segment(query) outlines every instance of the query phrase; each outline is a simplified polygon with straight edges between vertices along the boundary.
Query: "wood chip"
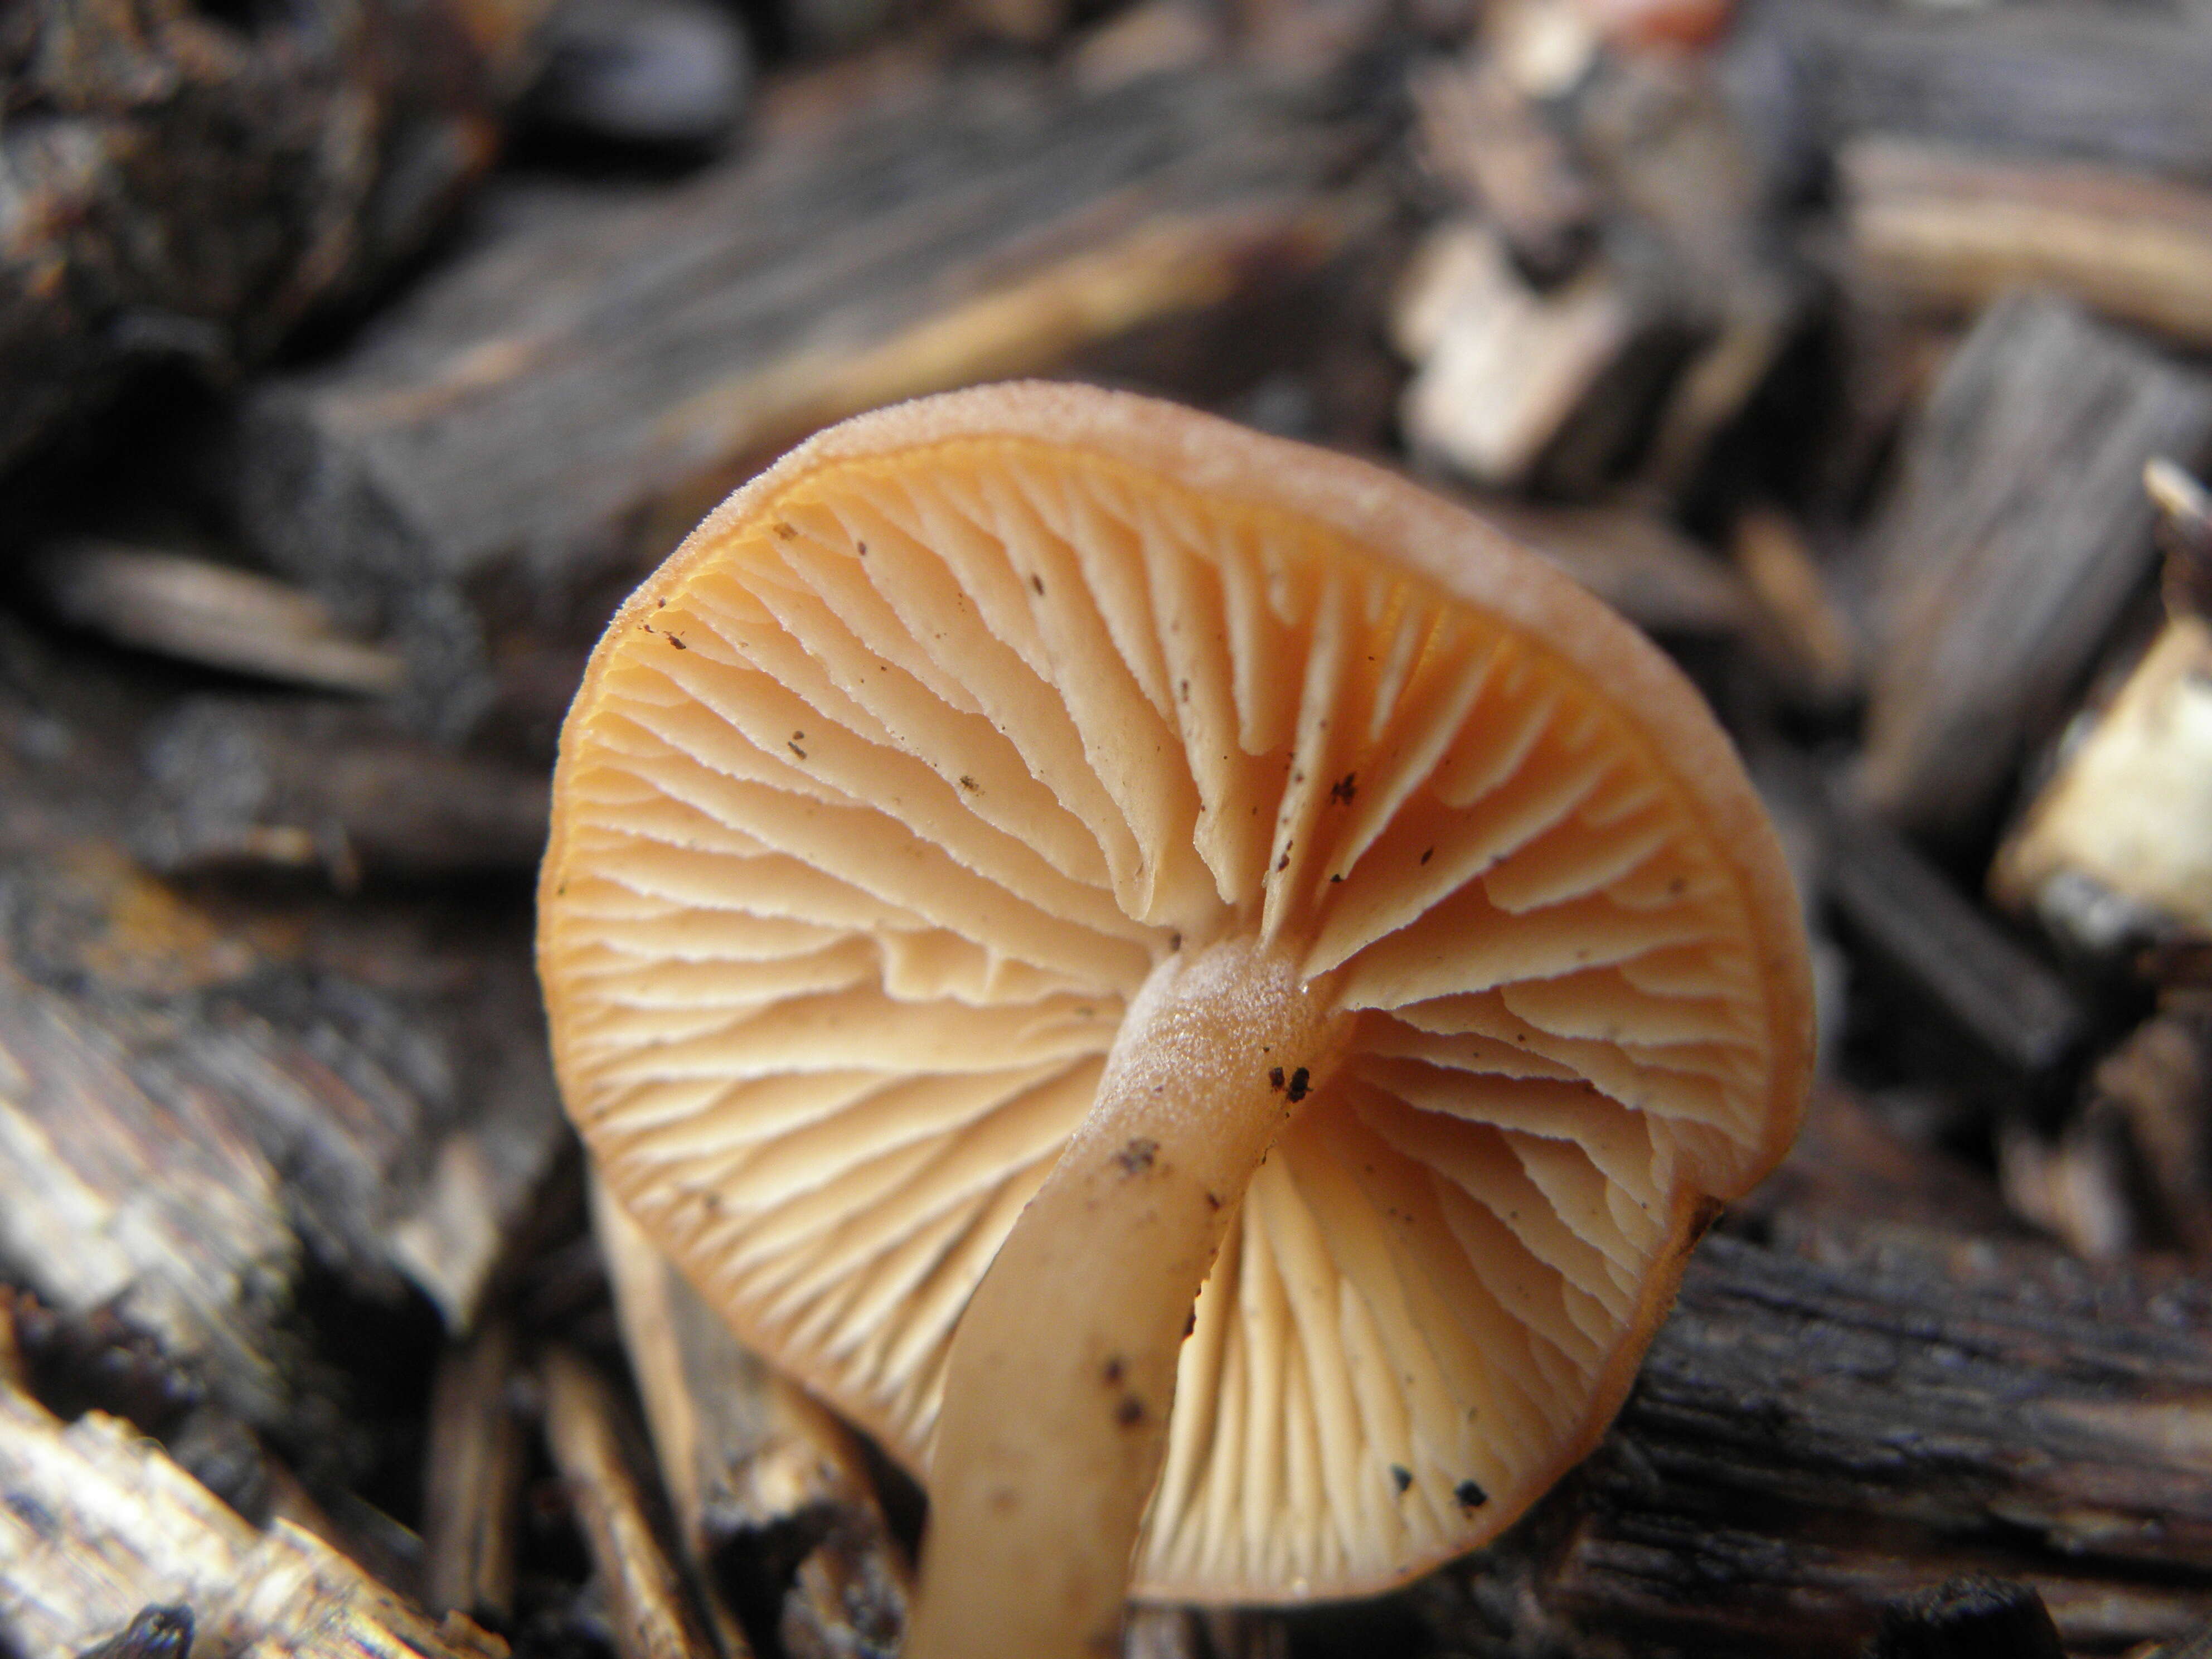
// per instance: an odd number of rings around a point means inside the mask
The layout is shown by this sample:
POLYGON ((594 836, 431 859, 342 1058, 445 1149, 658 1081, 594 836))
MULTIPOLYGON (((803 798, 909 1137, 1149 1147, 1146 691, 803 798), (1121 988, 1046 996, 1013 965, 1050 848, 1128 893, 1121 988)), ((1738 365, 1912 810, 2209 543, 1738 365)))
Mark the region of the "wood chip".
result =
POLYGON ((1805 700, 1819 707, 1838 707, 1858 691, 1863 647, 1852 619, 1831 591, 1827 578, 1800 527, 1787 514, 1772 507, 1753 507, 1737 518, 1729 550, 1756 605, 1772 669, 1805 700))
POLYGON ((459 1611, 485 1625, 503 1628, 514 1614, 520 1503, 526 1464, 525 1430, 515 1404, 517 1343, 513 1326, 500 1319, 487 1323, 462 1346, 448 1349, 440 1361, 430 1407, 428 1446, 424 1465, 424 1600, 433 1612, 459 1611))
POLYGON ((796 1659, 893 1651, 903 1630, 911 1571, 889 1528, 856 1440, 835 1417, 735 1339, 601 1188, 593 1187, 592 1214, 656 1450, 685 1550, 709 1577, 721 1566, 759 1580, 767 1557, 783 1556, 786 1576, 757 1587, 781 1604, 780 1639, 796 1659))
POLYGON ((1658 288, 1611 261, 1594 260, 1556 289, 1540 293, 1519 275, 1495 234, 1474 223, 1458 223, 1433 233, 1410 268, 1394 310, 1393 334, 1400 350, 1419 366, 1401 402, 1401 423, 1416 457, 1486 488, 1505 489, 1533 485, 1587 493, 1618 470, 1624 435, 1632 431, 1689 344, 1689 332, 1675 307, 1658 288))
POLYGON ((21 1654, 71 1654, 122 1632, 148 1604, 185 1604, 210 1650, 263 1658, 355 1659, 405 1653, 423 1659, 504 1659, 506 1645, 458 1615, 434 1623, 312 1535, 283 1521, 258 1533, 125 1422, 93 1412, 65 1425, 22 1394, 0 1384, 0 1637, 21 1654))
POLYGON ((1992 1086, 1991 1060, 2006 1085, 2057 1086, 2088 1031, 2088 1018, 2064 980, 2004 932, 1904 837, 1858 809, 1839 788, 1823 791, 1826 890, 1870 988, 1899 1019, 1948 1034, 1952 1044, 1945 1062, 1960 1079, 1986 1090, 1992 1086))
POLYGON ((400 729, 375 711, 320 702, 209 696, 185 699, 157 720, 141 745, 149 783, 131 812, 131 846, 142 864, 164 876, 192 876, 263 870, 320 872, 337 890, 349 891, 366 879, 411 884, 492 872, 529 873, 544 848, 550 788, 544 773, 492 755, 457 751, 400 729))
POLYGON ((1807 1234, 1788 1252, 1715 1236, 1691 1259, 1676 1310, 1649 1353, 1636 1390, 1599 1454, 1524 1522, 1518 1546, 1492 1552, 1423 1590, 1442 1650, 1485 1651, 1479 1607, 1510 1607, 1516 1629, 1604 1630, 1639 1652, 1851 1654, 1893 1600, 1960 1573, 1988 1572, 2032 1588, 2049 1609, 2067 1651, 2114 1653, 2196 1630, 2212 1612, 2201 1565, 2212 1556, 2212 1483, 2203 1459, 2176 1453, 2212 1432, 2212 1304, 2201 1280, 2095 1270, 2045 1246, 1842 1219, 1807 1234))
POLYGON ((510 198, 478 245, 394 307, 358 350, 330 369, 277 382, 251 399, 242 452, 245 528, 275 567, 324 594, 349 623, 394 641, 410 662, 410 709, 447 732, 470 726, 492 696, 494 644, 547 638, 585 647, 618 596, 721 495, 781 447, 845 414, 934 389, 1053 368, 1141 325, 1225 306, 1287 271, 1310 270, 1341 246, 1358 220, 1337 183, 1367 128, 1316 119, 1297 98, 1223 70, 1152 77, 1091 97, 1065 97, 1048 76, 1007 71, 946 76, 895 108, 850 113, 837 131, 757 149, 668 190, 617 197, 579 186, 510 198))
POLYGON ((2167 623, 2106 708, 2086 716, 2057 771, 2001 848, 1992 872, 1992 888, 2002 901, 2034 912, 2059 938, 2099 954, 2181 931, 2212 938, 2212 622, 2185 615, 2167 623))
POLYGON ((2202 94, 2212 77, 2212 33, 2187 9, 2030 0, 2024 3, 1965 8, 1880 6, 1848 0, 1788 0, 1758 9, 1731 43, 1733 75, 1749 129, 1764 134, 1771 163, 1800 178, 1853 136, 1890 134, 2044 157, 2096 161, 2212 185, 2212 112, 2202 94))
POLYGON ((1872 137, 1847 144, 1838 162, 1850 246, 1865 279, 1913 303, 1957 312, 1976 311, 2008 289, 2032 285, 2055 289, 2103 315, 2148 327, 2193 345, 2212 344, 2212 192, 2113 168, 2058 161, 2033 162, 1895 138, 1872 137))
MULTIPOLYGON (((118 843, 134 790, 134 705, 116 683, 24 652, 0 680, 0 730, 37 713, 52 742, 0 746, 0 1256, 6 1275, 69 1315, 111 1309, 196 1370, 224 1407, 260 1430, 285 1431, 309 1376, 289 1297, 311 1259, 353 1294, 389 1300, 411 1283, 464 1328, 565 1141, 529 958, 528 918, 518 906, 483 912, 461 929, 434 902, 365 897, 343 905, 296 892, 232 894, 170 887, 134 866, 118 843)), ((302 1423, 277 1438, 323 1437, 302 1423)))
POLYGON ((1649 633, 1674 636, 1730 636, 1741 634, 1753 617, 1751 599, 1738 573, 1656 516, 1624 506, 1566 506, 1472 495, 1466 504, 1554 564, 1649 633))
POLYGON ((398 655, 341 635, 323 601, 297 588, 245 570, 162 550, 77 541, 48 550, 31 564, 32 584, 61 619, 122 644, 211 667, 332 690, 386 695, 399 689, 405 666, 398 655))
POLYGON ((712 1652, 686 1600, 684 1587, 654 1534, 646 1494, 628 1460, 625 1443, 635 1431, 611 1385, 573 1350, 556 1346, 544 1352, 539 1368, 544 1390, 546 1437, 591 1555, 594 1573, 605 1596, 616 1650, 622 1659, 706 1659, 712 1652))
POLYGON ((1992 307, 1950 362, 1905 444, 1901 484, 1876 526, 1875 644, 1864 781, 1870 796, 1898 822, 1932 836, 1966 836, 1985 824, 2027 745, 2051 733, 2124 607, 2153 568, 2150 507, 2141 486, 2145 462, 2160 454, 2194 458, 2212 441, 2212 379, 2168 363, 2051 296, 2020 295, 1992 307))

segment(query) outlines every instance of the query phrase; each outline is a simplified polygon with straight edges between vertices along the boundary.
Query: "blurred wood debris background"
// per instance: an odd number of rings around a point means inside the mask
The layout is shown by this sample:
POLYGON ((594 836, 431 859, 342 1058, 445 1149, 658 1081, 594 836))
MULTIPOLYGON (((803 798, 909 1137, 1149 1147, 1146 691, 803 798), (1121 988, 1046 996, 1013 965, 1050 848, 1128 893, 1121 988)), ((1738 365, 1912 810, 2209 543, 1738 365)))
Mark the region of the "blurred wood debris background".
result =
POLYGON ((868 1444, 741 1347, 588 1183, 552 1092, 529 956, 529 899, 557 719, 609 608, 725 490, 807 431, 896 397, 1031 372, 1134 386, 1413 470, 1571 570, 1673 650, 1733 728, 1785 833, 1817 940, 1826 1066, 1799 1152, 1704 1246, 1625 1413, 1599 1452, 1502 1544, 1380 1601, 1285 1612, 1141 1608, 1130 1659, 1611 1659, 1614 1656, 2212 1653, 2212 5, 2198 0, 16 0, 0 7, 0 1656, 306 1654, 848 1659, 896 1652, 922 1501, 868 1444))

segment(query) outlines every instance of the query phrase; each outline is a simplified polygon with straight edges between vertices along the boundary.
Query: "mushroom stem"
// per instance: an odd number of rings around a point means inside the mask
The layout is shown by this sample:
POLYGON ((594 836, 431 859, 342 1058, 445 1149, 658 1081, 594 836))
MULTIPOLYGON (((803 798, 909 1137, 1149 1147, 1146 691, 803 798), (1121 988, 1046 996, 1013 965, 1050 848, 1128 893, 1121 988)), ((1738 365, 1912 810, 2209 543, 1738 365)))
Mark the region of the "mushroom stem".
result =
POLYGON ((1319 1085, 1346 1046, 1352 1024, 1320 983, 1300 981, 1293 960, 1247 939, 1230 939, 1164 958, 1133 1000, 1106 1064, 1092 1109, 995 1257, 955 1334, 931 1459, 932 1515, 908 1659, 1105 1659, 1117 1654, 1132 1551, 1164 1457, 1178 1358, 1194 1303, 1251 1176, 1302 1098, 1319 1085))

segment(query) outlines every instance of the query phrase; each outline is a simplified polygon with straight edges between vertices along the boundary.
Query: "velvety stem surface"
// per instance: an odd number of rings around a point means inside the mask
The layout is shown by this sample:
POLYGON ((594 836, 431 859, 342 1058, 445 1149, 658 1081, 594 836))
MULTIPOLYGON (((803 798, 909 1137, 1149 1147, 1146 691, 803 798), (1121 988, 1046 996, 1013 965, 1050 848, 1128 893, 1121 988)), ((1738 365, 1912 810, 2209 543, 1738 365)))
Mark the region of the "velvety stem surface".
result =
POLYGON ((1178 1354, 1194 1303, 1251 1176, 1304 1092, 1319 1085, 1342 1050, 1352 1027, 1322 984, 1300 983, 1288 962, 1246 940, 1226 940, 1166 958, 1130 1005, 1088 1118, 1009 1236, 969 1304, 951 1348, 946 1388, 931 1456, 931 1519, 908 1659, 1108 1659, 1117 1655, 1131 1553, 1164 1455, 1178 1354))

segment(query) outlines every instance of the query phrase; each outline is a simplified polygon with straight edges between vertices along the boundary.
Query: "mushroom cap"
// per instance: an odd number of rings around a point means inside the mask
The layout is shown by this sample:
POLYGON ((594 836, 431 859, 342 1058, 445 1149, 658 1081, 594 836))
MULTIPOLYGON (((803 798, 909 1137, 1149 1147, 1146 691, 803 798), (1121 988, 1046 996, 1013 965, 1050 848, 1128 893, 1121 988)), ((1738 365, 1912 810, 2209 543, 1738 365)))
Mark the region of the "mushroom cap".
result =
POLYGON ((1773 835, 1727 739, 1674 665, 1599 602, 1478 520, 1376 467, 1131 395, 1032 382, 932 397, 854 419, 815 437, 730 497, 625 605, 601 641, 562 735, 538 950, 563 1092, 610 1184, 739 1332, 923 1473, 952 1330, 1000 1243, 1085 1115, 1127 1000, 1168 951, 1245 929, 1291 951, 1358 1018, 1350 1057, 1297 1108, 1243 1199, 1182 1346, 1167 1455, 1133 1565, 1139 1595, 1269 1602, 1381 1589, 1497 1534, 1594 1445, 1621 1401, 1702 1225, 1776 1164, 1794 1136, 1812 1061, 1810 994, 1800 914, 1773 835))

